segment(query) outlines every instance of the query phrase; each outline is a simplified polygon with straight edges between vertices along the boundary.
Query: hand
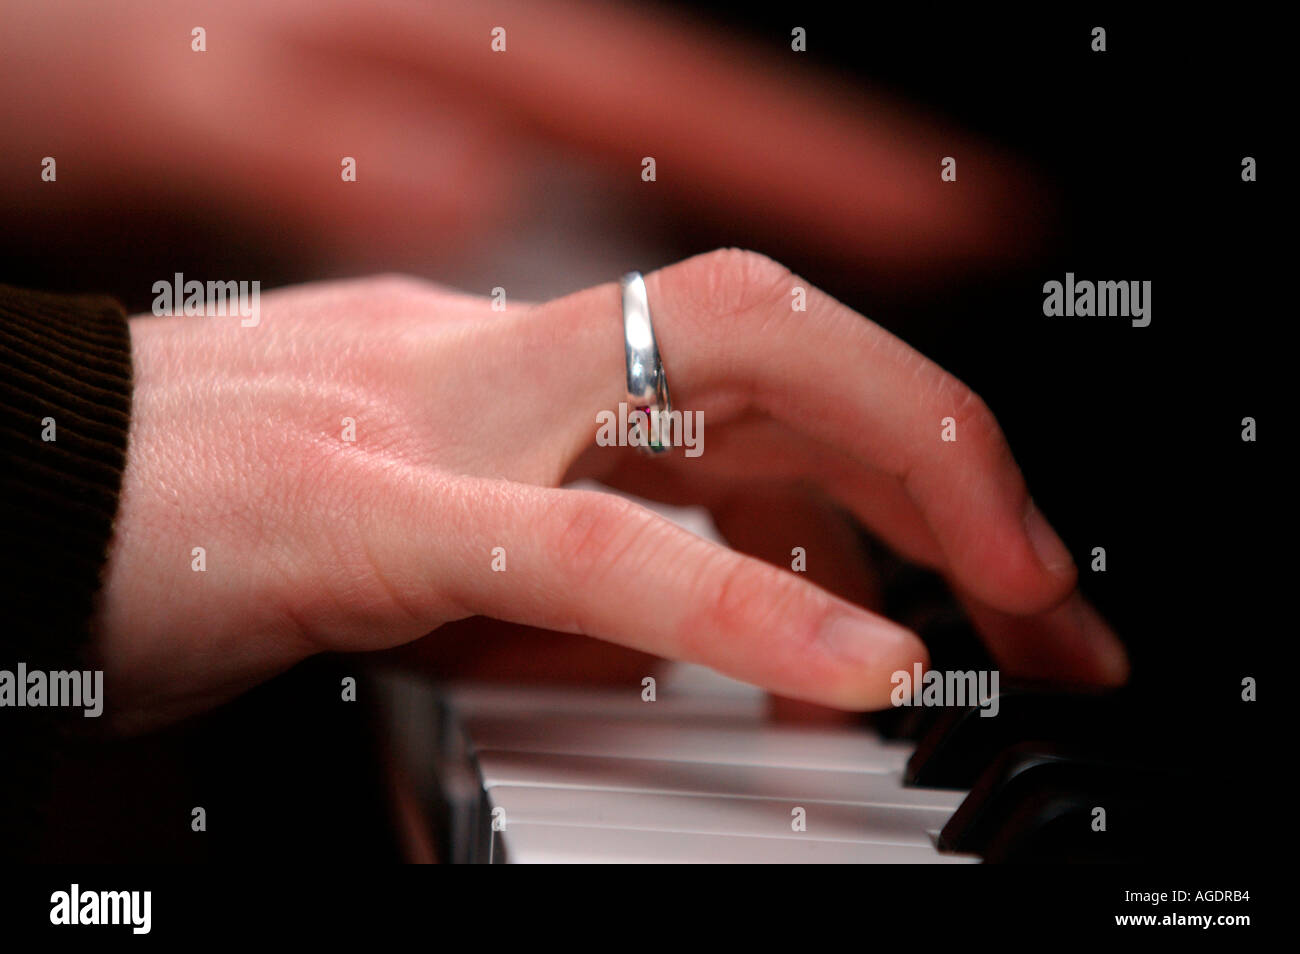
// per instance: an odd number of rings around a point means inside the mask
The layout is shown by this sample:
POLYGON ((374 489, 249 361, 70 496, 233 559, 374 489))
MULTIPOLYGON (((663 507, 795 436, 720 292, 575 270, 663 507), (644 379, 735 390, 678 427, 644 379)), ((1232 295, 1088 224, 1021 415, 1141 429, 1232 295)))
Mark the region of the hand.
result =
POLYGON ((0 160, 11 202, 47 216, 61 203, 79 227, 148 210, 184 209, 189 223, 215 221, 277 237, 276 253, 295 250, 313 264, 424 263, 499 249, 523 216, 542 214, 535 196, 546 191, 573 231, 572 207, 605 203, 720 217, 731 231, 790 239, 820 261, 869 262, 895 276, 999 263, 1038 246, 1046 197, 1032 172, 1007 153, 887 98, 842 85, 778 36, 774 47, 758 48, 665 9, 643 10, 565 0, 473 4, 398 0, 360 4, 350 0, 224 0, 219 4, 174 0, 9 0, 0 7, 0 85, 11 93, 0 102, 0 160), (962 188, 940 181, 940 159, 960 156, 962 188), (41 156, 58 159, 57 189, 39 178, 41 156), (648 154, 658 162, 655 184, 641 182, 641 161, 648 154), (357 182, 341 182, 342 157, 357 159, 357 182), (507 30, 507 51, 491 52, 492 28, 507 30), (193 51, 191 30, 206 30, 206 52, 193 51), (577 177, 582 182, 568 202, 553 199, 577 177), (567 174, 551 176, 557 154, 567 174))
POLYGON ((901 554, 943 570, 973 609, 994 654, 1007 669, 1103 683, 1123 680, 1127 663, 1114 635, 1077 594, 1070 554, 1035 509, 991 412, 966 387, 880 328, 758 254, 729 249, 697 257, 646 276, 656 328, 677 406, 704 414, 704 454, 643 461, 632 448, 594 447, 597 413, 624 399, 620 293, 613 282, 546 304, 493 311, 488 302, 408 279, 392 277, 290 288, 262 296, 260 324, 243 328, 238 318, 133 318, 136 388, 123 496, 97 624, 110 705, 125 728, 156 724, 216 703, 317 651, 370 651, 408 643, 447 623, 476 615, 597 638, 656 655, 699 662, 792 697, 845 709, 887 706, 891 673, 926 658, 915 635, 776 566, 703 540, 612 494, 556 489, 568 477, 591 474, 651 496, 701 499, 718 507, 723 530, 735 526, 747 494, 786 496, 794 520, 806 524, 814 561, 837 562, 845 544, 819 524, 824 511, 798 503, 809 486, 845 507, 901 554), (809 287, 807 312, 791 312, 792 285, 809 287), (956 418, 957 442, 939 440, 943 417, 956 418), (356 441, 343 440, 344 417, 356 420, 356 441), (206 570, 192 570, 194 547, 204 547, 206 570), (506 571, 491 569, 496 547, 505 549, 506 571))

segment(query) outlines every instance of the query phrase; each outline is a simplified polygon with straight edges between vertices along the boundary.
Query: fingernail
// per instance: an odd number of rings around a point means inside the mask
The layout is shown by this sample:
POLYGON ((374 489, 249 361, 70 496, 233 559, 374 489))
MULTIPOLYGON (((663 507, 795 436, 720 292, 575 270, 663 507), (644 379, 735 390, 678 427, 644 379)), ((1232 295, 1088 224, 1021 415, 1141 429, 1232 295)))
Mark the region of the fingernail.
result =
POLYGON ((823 642, 830 652, 852 663, 874 666, 884 662, 893 665, 901 655, 913 655, 923 651, 923 645, 918 638, 908 630, 884 620, 865 620, 857 616, 837 615, 825 624, 820 635, 823 642))
POLYGON ((1035 552, 1043 566, 1049 571, 1058 575, 1069 575, 1074 570, 1074 561, 1070 552, 1037 508, 1034 502, 1030 499, 1024 521, 1027 535, 1035 552))

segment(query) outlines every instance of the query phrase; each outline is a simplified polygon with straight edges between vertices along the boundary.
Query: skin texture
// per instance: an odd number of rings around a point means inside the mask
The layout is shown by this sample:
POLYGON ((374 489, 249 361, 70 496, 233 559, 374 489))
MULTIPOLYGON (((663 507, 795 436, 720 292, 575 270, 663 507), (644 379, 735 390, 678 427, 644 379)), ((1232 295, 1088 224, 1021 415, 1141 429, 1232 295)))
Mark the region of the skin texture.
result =
POLYGON ((994 654, 1007 672, 1110 684, 1125 679, 1126 659, 1113 634, 1077 594, 1070 554, 1037 512, 993 415, 968 388, 898 340, 760 254, 720 249, 646 276, 650 302, 676 405, 705 415, 704 455, 645 461, 629 448, 595 447, 596 414, 622 401, 623 360, 618 286, 610 282, 543 305, 510 302, 506 309, 420 281, 390 277, 294 287, 262 295, 260 324, 245 329, 236 318, 132 318, 131 326, 137 382, 127 472, 97 627, 114 725, 131 732, 212 706, 315 652, 387 650, 419 640, 432 660, 485 652, 507 671, 531 654, 542 669, 590 641, 537 637, 478 618, 611 642, 641 653, 700 662, 795 699, 846 709, 888 706, 891 673, 927 658, 915 635, 869 611, 871 580, 835 508, 849 511, 899 553, 944 571, 970 608, 994 654), (757 557, 704 542, 645 510, 611 495, 556 488, 576 476, 594 477, 648 497, 710 506, 723 533, 757 557), (823 587, 788 569, 788 547, 773 551, 773 538, 805 546, 823 587), (808 288, 808 311, 791 311, 791 288, 808 288), (957 442, 939 440, 944 417, 956 419, 957 442), (506 548, 507 572, 490 570, 494 547, 506 548), (206 548, 206 572, 191 570, 191 549, 206 548), (342 440, 344 417, 356 420, 356 442, 342 440))

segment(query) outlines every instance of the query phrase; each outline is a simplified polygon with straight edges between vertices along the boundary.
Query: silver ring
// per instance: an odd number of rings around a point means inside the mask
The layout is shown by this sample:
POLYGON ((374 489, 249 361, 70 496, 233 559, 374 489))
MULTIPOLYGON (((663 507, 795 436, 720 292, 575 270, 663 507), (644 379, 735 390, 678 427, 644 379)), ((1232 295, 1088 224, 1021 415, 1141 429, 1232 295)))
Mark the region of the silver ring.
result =
MULTIPOLYGON (((625 340, 627 400, 630 409, 656 415, 661 423, 660 437, 665 433, 666 416, 671 410, 671 401, 664 367, 657 347, 644 280, 640 272, 631 270, 620 278, 625 340)), ((653 455, 664 453, 672 449, 669 440, 650 440, 640 445, 641 451, 653 455)))

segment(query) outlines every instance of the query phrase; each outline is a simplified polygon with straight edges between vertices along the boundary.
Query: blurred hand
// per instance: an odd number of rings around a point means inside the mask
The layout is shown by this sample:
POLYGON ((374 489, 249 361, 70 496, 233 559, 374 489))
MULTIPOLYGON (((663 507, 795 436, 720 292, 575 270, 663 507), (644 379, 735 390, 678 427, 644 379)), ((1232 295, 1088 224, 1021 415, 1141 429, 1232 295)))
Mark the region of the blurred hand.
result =
POLYGON ((346 264, 413 262, 500 242, 513 216, 547 186, 542 169, 558 152, 574 171, 598 170, 648 207, 724 217, 731 234, 780 236, 825 261, 874 264, 894 275, 1002 261, 1036 245, 1043 199, 1031 175, 1011 156, 894 103, 843 85, 817 70, 815 55, 790 52, 788 35, 760 49, 661 8, 642 10, 569 0, 434 4, 425 0, 224 0, 219 4, 182 0, 10 0, 0 7, 0 161, 9 201, 45 211, 58 202, 80 215, 172 206, 248 228, 312 259, 346 264), (58 160, 58 186, 38 180, 43 156, 58 160), (959 160, 959 184, 940 182, 940 159, 959 160), (344 184, 339 176, 344 155, 357 159, 357 182, 344 184), (645 155, 657 159, 657 181, 639 179, 645 155), (506 52, 491 51, 491 30, 506 29, 506 52), (191 50, 193 28, 205 29, 206 53, 191 50))
POLYGON ((243 328, 237 318, 132 318, 136 384, 127 471, 97 632, 118 725, 147 726, 216 703, 315 652, 376 650, 406 644, 450 622, 478 616, 605 640, 640 652, 701 663, 791 697, 846 709, 887 706, 891 673, 926 658, 914 634, 784 568, 702 540, 613 494, 555 489, 569 478, 589 475, 651 498, 708 504, 725 535, 746 545, 745 522, 778 513, 785 536, 803 529, 810 560, 854 572, 862 560, 828 516, 828 500, 848 510, 901 554, 942 571, 972 608, 994 655, 1011 672, 1099 682, 1122 681, 1127 663, 1114 635, 1077 593, 1070 554, 1036 510, 992 414, 965 386, 866 319, 810 287, 807 312, 792 312, 790 289, 804 282, 764 256, 727 249, 646 276, 651 306, 676 406, 704 414, 704 454, 646 461, 629 448, 594 447, 597 415, 625 398, 621 309, 617 285, 607 284, 552 302, 494 312, 488 302, 408 279, 384 278, 290 288, 262 297, 260 324, 243 328), (944 417, 956 419, 957 442, 939 440, 944 417), (191 570, 193 547, 205 548, 206 571, 191 570), (344 417, 356 420, 356 441, 343 440, 344 417), (506 571, 491 568, 496 547, 505 549, 506 571))

